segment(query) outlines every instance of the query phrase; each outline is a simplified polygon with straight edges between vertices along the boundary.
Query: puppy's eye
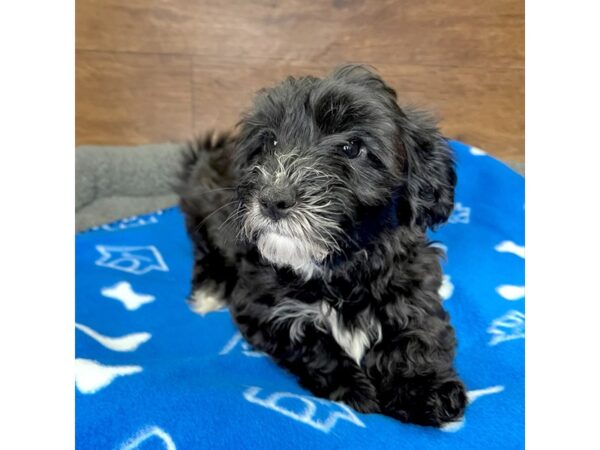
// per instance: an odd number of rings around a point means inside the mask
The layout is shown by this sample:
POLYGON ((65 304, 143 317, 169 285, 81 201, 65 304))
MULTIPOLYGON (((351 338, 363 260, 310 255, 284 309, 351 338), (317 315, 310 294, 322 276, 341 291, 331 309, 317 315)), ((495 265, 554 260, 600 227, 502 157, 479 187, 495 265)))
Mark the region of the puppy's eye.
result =
POLYGON ((274 135, 269 133, 270 134, 265 135, 264 138, 264 148, 268 150, 277 147, 278 143, 277 139, 274 135))
POLYGON ((349 158, 356 158, 360 153, 363 148, 363 144, 361 140, 356 138, 353 138, 339 147, 342 152, 349 158))

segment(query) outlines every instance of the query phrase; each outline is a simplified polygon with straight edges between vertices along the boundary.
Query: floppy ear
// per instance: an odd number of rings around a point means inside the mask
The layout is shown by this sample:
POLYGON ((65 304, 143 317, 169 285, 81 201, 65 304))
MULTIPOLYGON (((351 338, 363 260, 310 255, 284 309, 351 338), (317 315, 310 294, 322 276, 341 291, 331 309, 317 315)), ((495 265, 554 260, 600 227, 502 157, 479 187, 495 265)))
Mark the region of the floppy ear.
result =
POLYGON ((396 99, 396 94, 395 90, 386 84, 375 70, 374 68, 361 64, 356 64, 350 63, 336 67, 330 76, 333 80, 342 81, 351 85, 353 84, 361 87, 370 89, 371 93, 380 92, 385 96, 387 101, 392 101, 396 99))
POLYGON ((426 113, 410 108, 400 109, 397 103, 395 90, 386 84, 378 74, 363 65, 349 64, 338 67, 331 75, 333 79, 368 89, 373 98, 377 97, 383 105, 396 113, 398 128, 400 132, 401 145, 404 149, 404 176, 406 180, 405 201, 398 204, 398 216, 410 216, 410 223, 422 228, 433 227, 447 221, 454 207, 454 191, 456 183, 456 176, 452 154, 448 144, 439 131, 435 120, 426 113))
POLYGON ((423 112, 408 108, 399 117, 402 144, 405 150, 405 158, 406 195, 412 215, 411 223, 424 229, 428 227, 432 228, 447 221, 454 207, 454 193, 457 180, 452 153, 446 141, 441 135, 433 118, 423 112))

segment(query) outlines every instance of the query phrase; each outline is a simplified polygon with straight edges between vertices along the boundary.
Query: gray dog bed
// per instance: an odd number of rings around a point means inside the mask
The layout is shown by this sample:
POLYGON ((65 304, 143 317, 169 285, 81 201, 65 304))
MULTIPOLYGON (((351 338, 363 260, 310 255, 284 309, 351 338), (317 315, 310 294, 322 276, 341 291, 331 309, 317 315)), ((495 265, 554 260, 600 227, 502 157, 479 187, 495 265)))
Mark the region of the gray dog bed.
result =
POLYGON ((91 227, 134 215, 146 213, 177 204, 177 198, 172 189, 178 167, 183 146, 179 144, 157 144, 132 147, 95 146, 81 146, 76 151, 76 230, 81 231, 91 227))

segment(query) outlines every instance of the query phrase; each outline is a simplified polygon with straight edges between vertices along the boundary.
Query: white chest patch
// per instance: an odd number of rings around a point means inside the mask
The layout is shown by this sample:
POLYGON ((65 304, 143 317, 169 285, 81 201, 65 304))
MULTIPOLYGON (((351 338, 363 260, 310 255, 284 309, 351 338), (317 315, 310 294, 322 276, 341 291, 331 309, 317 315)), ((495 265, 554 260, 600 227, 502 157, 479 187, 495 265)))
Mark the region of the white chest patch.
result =
POLYGON ((365 311, 357 317, 351 330, 344 325, 336 310, 324 302, 313 304, 308 304, 292 299, 286 299, 274 308, 271 316, 275 324, 288 326, 290 330, 290 338, 294 341, 300 341, 304 336, 305 325, 311 324, 321 331, 330 334, 345 352, 359 365, 366 351, 373 345, 381 340, 382 336, 381 324, 371 315, 365 311))
MULTIPOLYGON (((347 354, 355 360, 359 365, 365 352, 371 346, 371 340, 369 336, 368 330, 358 329, 358 328, 351 331, 344 326, 338 318, 337 312, 335 309, 331 309, 326 317, 331 331, 334 338, 347 354)), ((379 334, 381 333, 381 329, 379 327, 379 334)))
POLYGON ((273 232, 269 232, 260 236, 257 243, 258 248, 261 253, 266 259, 279 266, 288 266, 307 279, 311 277, 314 272, 319 270, 314 261, 314 256, 324 257, 325 253, 320 249, 298 239, 286 236, 273 232))
POLYGON ((304 265, 311 261, 307 249, 300 240, 272 232, 268 232, 260 236, 257 243, 261 254, 267 259, 276 264, 283 265, 288 265, 294 268, 304 265))

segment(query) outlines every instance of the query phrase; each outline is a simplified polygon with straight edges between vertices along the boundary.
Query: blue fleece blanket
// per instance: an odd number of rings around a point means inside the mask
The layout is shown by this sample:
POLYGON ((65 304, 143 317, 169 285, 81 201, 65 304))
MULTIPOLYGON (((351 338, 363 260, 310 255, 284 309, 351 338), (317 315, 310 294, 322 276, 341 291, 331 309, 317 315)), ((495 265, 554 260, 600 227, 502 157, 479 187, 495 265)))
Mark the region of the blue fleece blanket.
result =
POLYGON ((237 332, 227 311, 220 311, 201 317, 190 312, 184 300, 188 292, 193 258, 180 211, 175 208, 106 225, 76 236, 76 443, 78 449, 237 449, 300 448, 507 449, 524 448, 524 178, 478 149, 452 141, 458 164, 456 207, 449 224, 430 236, 447 250, 446 275, 441 292, 459 340, 457 367, 469 390, 470 406, 463 421, 441 430, 403 424, 385 416, 358 414, 344 405, 317 398, 298 386, 295 379, 247 344, 237 332))

